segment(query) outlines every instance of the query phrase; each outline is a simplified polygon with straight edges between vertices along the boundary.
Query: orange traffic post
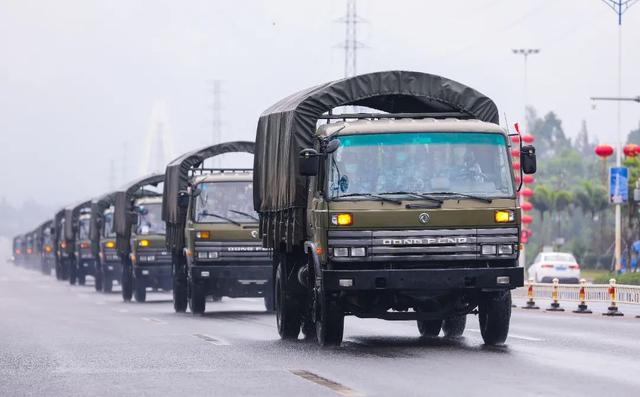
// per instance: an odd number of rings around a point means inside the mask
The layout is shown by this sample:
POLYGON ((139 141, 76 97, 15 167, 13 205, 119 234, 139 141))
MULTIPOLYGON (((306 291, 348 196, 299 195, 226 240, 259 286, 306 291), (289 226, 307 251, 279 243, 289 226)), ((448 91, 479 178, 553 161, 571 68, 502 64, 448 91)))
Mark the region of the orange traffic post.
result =
POLYGON ((546 311, 552 311, 561 312, 565 311, 564 308, 561 308, 559 303, 558 296, 559 282, 558 278, 554 278, 553 280, 552 293, 552 301, 549 308, 546 309, 546 311))
POLYGON ((590 314, 593 312, 592 311, 588 309, 588 307, 586 303, 586 294, 585 290, 586 280, 581 278, 580 282, 579 297, 580 304, 579 302, 577 310, 574 310, 573 313, 584 314, 590 314))
POLYGON ((539 309, 534 300, 533 279, 534 278, 529 278, 527 284, 528 289, 527 290, 527 300, 526 305, 521 308, 525 309, 539 309))
POLYGON ((617 306, 616 300, 617 296, 616 285, 616 280, 612 278, 609 283, 608 293, 610 297, 611 302, 606 313, 603 313, 603 315, 610 316, 622 316, 624 315, 617 306))

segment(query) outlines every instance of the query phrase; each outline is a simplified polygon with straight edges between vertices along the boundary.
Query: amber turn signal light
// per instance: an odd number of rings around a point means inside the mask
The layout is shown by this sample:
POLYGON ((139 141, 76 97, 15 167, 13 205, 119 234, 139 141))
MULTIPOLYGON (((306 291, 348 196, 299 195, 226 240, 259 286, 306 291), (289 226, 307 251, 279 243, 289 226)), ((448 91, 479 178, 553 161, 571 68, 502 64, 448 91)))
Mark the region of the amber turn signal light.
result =
POLYGON ((513 222, 514 220, 514 215, 513 211, 509 210, 497 210, 499 211, 495 211, 495 218, 494 218, 496 223, 506 223, 513 222))
POLYGON ((200 232, 196 232, 196 238, 199 239, 209 239, 210 237, 210 232, 208 231, 198 231, 200 232))
POLYGON ((353 221, 353 217, 352 214, 348 213, 340 213, 338 214, 333 214, 331 220, 332 224, 338 226, 347 226, 352 225, 353 221))
POLYGON ((149 245, 149 240, 143 239, 144 240, 140 240, 139 243, 138 243, 140 247, 148 247, 149 245))

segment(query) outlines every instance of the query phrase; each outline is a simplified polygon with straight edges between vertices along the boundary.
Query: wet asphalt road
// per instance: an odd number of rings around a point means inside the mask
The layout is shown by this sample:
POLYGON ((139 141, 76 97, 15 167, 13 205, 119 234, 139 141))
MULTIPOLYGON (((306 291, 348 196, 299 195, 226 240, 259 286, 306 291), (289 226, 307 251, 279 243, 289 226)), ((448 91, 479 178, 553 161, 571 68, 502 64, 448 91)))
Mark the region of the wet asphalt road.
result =
POLYGON ((441 338, 421 340, 414 322, 390 322, 349 318, 346 323, 345 341, 340 348, 323 349, 310 342, 282 342, 277 335, 274 316, 264 312, 262 300, 240 299, 207 304, 208 313, 202 317, 173 313, 170 294, 150 293, 148 304, 122 303, 119 294, 97 294, 91 286, 74 287, 38 273, 0 263, 0 396, 174 395, 189 396, 429 396, 544 395, 587 396, 599 394, 617 396, 640 395, 640 320, 628 315, 623 318, 604 318, 599 314, 583 317, 569 313, 532 312, 514 308, 511 334, 506 347, 497 348, 483 347, 476 318, 470 318, 463 338, 454 341, 441 338))

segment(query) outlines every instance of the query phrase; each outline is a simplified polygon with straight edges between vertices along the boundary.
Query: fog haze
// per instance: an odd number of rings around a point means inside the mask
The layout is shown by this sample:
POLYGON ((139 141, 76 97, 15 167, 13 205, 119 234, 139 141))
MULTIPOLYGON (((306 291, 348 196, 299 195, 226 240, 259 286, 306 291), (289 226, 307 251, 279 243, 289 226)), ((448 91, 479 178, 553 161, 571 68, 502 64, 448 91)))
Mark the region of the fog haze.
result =
MULTIPOLYGON (((0 197, 17 206, 30 199, 52 208, 101 193, 139 175, 139 160, 155 102, 165 100, 176 155, 212 142, 212 80, 222 80, 222 140, 253 140, 258 115, 277 100, 297 90, 343 76, 343 52, 337 46, 344 38, 344 26, 334 21, 345 13, 345 1, 105 1, 69 0, 47 1, 1 0, 0 13, 0 197)), ((367 47, 358 52, 358 73, 401 68, 437 74, 465 83, 494 98, 511 123, 523 118, 523 59, 510 53, 512 48, 541 48, 541 53, 530 58, 529 103, 541 113, 553 110, 561 117, 567 135, 575 137, 584 118, 591 134, 602 142, 615 143, 616 113, 614 103, 599 103, 594 110, 589 96, 617 94, 617 26, 615 13, 599 0, 529 1, 494 0, 449 2, 360 0, 357 11, 367 22, 359 25, 359 38, 367 47)), ((640 95, 640 5, 625 13, 623 28, 623 96, 640 95)), ((623 134, 639 126, 640 104, 623 104, 623 134)))

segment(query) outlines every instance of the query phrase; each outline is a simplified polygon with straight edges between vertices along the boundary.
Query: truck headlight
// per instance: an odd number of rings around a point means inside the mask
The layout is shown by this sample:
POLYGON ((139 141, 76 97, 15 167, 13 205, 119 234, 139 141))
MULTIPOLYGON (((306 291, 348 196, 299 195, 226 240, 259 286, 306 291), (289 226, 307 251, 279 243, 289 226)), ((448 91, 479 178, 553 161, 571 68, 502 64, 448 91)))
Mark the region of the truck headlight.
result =
POLYGON ((198 252, 197 254, 197 258, 200 259, 207 259, 208 257, 208 253, 206 252, 198 252))
POLYGON ((496 253, 497 247, 494 245, 483 245, 481 249, 482 256, 483 255, 495 255, 496 253))
POLYGON ((345 247, 341 247, 339 248, 335 248, 333 249, 333 253, 335 257, 345 257, 349 256, 349 249, 345 247))
POLYGON ((514 212, 510 210, 498 210, 496 211, 495 212, 494 219, 496 223, 506 223, 513 222, 514 220, 514 212))
POLYGON ((347 226, 352 225, 353 221, 353 217, 352 214, 348 213, 341 213, 337 214, 333 214, 331 218, 331 221, 333 225, 340 226, 347 226))
POLYGON ((366 248, 364 247, 355 247, 351 248, 351 256, 356 257, 362 257, 366 256, 366 248))
POLYGON ((208 258, 209 257, 211 259, 217 259, 219 257, 219 253, 217 252, 209 252, 208 258))
POLYGON ((513 246, 511 245, 499 245, 498 248, 498 254, 503 255, 509 255, 513 254, 513 246))

